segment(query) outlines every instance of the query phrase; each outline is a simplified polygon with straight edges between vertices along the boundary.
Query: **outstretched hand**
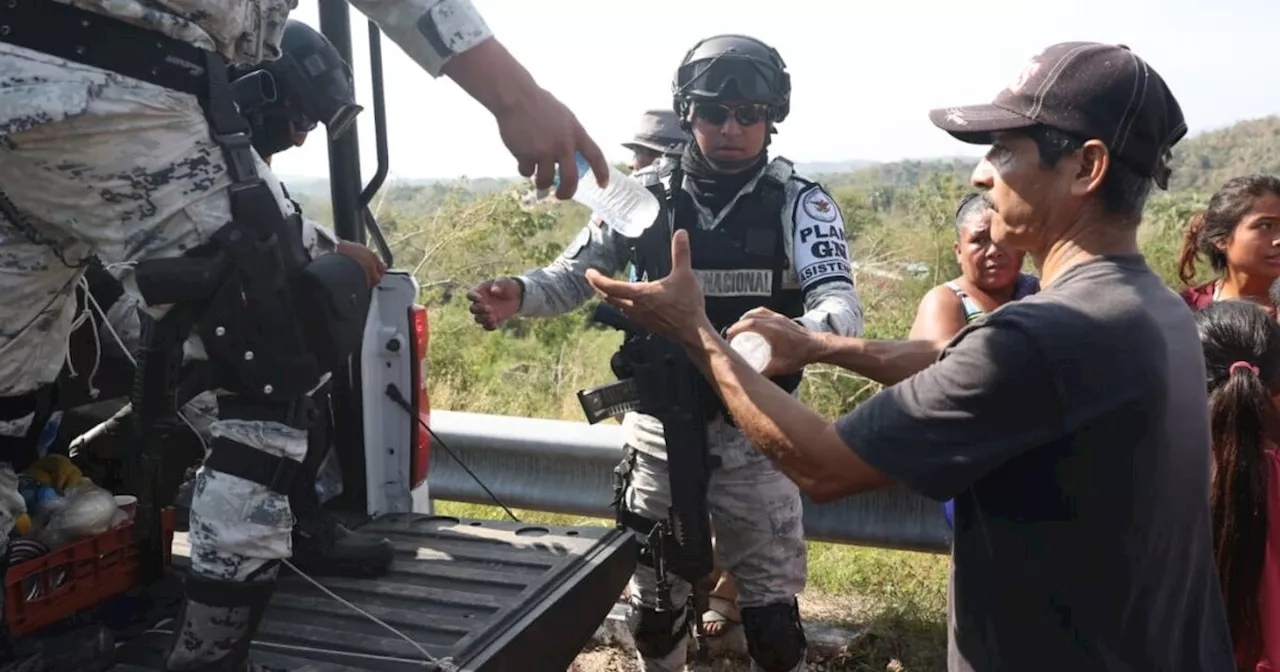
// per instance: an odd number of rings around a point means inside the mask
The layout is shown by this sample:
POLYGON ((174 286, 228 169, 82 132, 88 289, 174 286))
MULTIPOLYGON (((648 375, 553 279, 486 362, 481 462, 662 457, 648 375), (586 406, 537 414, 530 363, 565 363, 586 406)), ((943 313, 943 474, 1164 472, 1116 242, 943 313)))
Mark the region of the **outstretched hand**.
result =
POLYGON ((523 297, 521 284, 511 278, 505 277, 482 282, 470 290, 467 295, 470 304, 469 309, 475 321, 485 329, 491 331, 496 329, 504 322, 516 314, 520 308, 523 297))
POLYGON ((675 232, 671 244, 672 272, 658 281, 632 283, 609 278, 593 269, 587 271, 586 278, 602 299, 622 312, 627 318, 654 333, 686 346, 693 345, 699 341, 699 329, 710 326, 705 310, 705 299, 692 268, 688 234, 683 230, 675 232))

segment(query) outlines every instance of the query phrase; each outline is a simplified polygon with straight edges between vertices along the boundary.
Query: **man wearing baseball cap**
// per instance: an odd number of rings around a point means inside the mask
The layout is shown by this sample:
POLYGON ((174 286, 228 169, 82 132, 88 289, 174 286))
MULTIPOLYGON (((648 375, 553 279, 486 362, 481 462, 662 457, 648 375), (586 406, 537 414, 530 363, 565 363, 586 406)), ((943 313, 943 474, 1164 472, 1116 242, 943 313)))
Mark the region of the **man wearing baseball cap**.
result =
POLYGON ((1208 499, 1210 444, 1203 358, 1191 312, 1146 264, 1137 245, 1137 230, 1151 187, 1168 185, 1170 149, 1187 131, 1178 103, 1158 73, 1126 47, 1079 42, 1054 45, 1033 58, 992 104, 944 108, 931 113, 934 123, 965 142, 991 145, 972 177, 994 208, 992 238, 1031 254, 1041 272, 1043 292, 993 311, 957 334, 934 363, 914 356, 933 347, 808 333, 782 318, 757 311, 728 332, 755 331, 771 341, 773 360, 762 376, 734 354, 705 319, 683 234, 673 240, 674 271, 659 282, 630 285, 589 273, 591 285, 633 320, 686 346, 750 439, 817 502, 900 483, 939 501, 955 498, 948 669, 954 672, 1010 670, 1213 672, 1235 670, 1222 599, 1213 565, 1208 499), (917 371, 830 424, 764 378, 816 361, 857 369, 897 359, 917 371))
POLYGON ((633 152, 632 171, 638 171, 665 157, 679 157, 690 139, 688 133, 682 129, 677 116, 670 108, 646 110, 642 116, 639 127, 633 139, 622 145, 633 152))

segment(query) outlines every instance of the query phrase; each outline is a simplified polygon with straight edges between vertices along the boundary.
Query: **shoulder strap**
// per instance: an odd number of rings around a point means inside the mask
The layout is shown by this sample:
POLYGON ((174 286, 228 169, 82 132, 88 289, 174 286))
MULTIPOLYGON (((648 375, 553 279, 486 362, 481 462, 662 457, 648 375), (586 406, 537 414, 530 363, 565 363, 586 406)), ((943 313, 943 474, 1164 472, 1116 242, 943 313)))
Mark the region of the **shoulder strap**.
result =
POLYGON ((764 169, 759 183, 772 182, 784 186, 795 174, 793 163, 789 160, 780 156, 774 158, 764 169))
POLYGON ((945 285, 953 291, 962 303, 962 308, 966 321, 971 321, 985 312, 973 299, 972 297, 968 295, 958 283, 954 281, 949 281, 945 285))

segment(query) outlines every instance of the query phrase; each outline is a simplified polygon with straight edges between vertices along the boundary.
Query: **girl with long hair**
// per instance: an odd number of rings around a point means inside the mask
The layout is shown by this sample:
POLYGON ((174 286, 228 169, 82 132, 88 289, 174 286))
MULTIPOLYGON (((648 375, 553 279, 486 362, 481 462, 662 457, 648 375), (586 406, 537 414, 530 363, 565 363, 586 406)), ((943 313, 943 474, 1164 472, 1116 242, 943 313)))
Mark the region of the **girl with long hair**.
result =
POLYGON ((1196 314, 1197 325, 1204 352, 1209 396, 1213 457, 1211 495, 1214 554, 1239 668, 1248 671, 1280 670, 1280 451, 1280 417, 1272 398, 1280 389, 1280 325, 1252 301, 1230 300, 1212 303, 1196 314))
POLYGON ((1233 178, 1215 193, 1206 209, 1193 217, 1187 229, 1179 264, 1179 277, 1188 288, 1180 294, 1192 309, 1200 309, 1217 300, 1240 298, 1262 305, 1274 316, 1275 306, 1268 292, 1280 274, 1280 177, 1259 174, 1233 178), (1196 264, 1201 259, 1207 259, 1216 277, 1207 283, 1191 286, 1197 273, 1196 264))

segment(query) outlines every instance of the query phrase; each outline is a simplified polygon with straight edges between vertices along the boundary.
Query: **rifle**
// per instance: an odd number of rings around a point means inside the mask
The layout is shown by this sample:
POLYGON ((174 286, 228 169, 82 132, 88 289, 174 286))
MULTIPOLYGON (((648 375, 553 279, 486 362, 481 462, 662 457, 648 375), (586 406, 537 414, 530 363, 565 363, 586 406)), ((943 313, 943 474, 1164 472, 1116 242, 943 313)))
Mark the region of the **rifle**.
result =
POLYGON ((595 309, 592 320, 625 332, 624 342, 610 362, 618 381, 578 392, 578 397, 590 424, 633 411, 653 416, 662 422, 667 449, 669 478, 672 506, 665 521, 646 521, 618 506, 617 526, 636 528, 648 537, 648 546, 658 578, 659 609, 671 608, 668 570, 689 582, 694 590, 687 623, 695 624, 695 643, 699 660, 706 660, 705 632, 699 616, 707 610, 709 590, 704 581, 713 568, 713 552, 707 500, 710 473, 719 461, 708 452, 706 419, 701 397, 708 392, 701 376, 681 347, 634 324, 611 306, 601 303, 595 309), (651 529, 639 529, 651 523, 651 529))

